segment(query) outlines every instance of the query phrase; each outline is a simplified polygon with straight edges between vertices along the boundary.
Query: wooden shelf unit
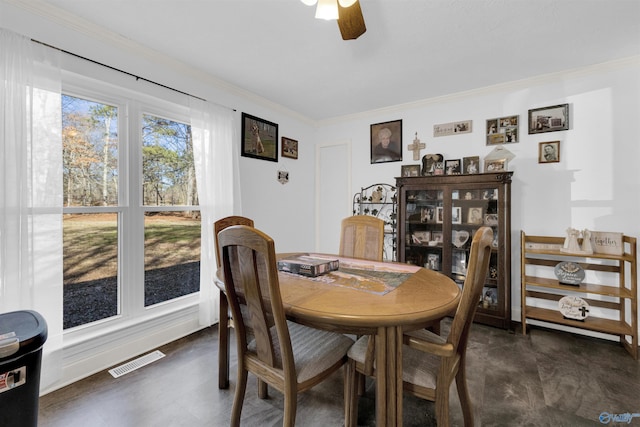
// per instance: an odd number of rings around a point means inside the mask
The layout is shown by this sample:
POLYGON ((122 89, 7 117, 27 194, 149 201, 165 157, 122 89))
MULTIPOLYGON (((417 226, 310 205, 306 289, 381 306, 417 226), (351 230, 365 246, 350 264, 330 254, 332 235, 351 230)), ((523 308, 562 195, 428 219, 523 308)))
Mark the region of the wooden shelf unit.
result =
POLYGON ((565 239, 561 237, 539 236, 526 235, 522 230, 521 235, 521 300, 522 332, 526 334, 526 320, 530 319, 618 336, 621 343, 634 359, 638 360, 638 315, 637 258, 636 237, 623 236, 624 251, 622 255, 595 254, 573 254, 560 251, 565 239), (533 303, 544 301, 557 301, 567 294, 581 296, 590 306, 617 311, 617 319, 598 317, 591 314, 582 321, 564 318, 558 309, 544 308, 533 303), (535 268, 539 272, 545 272, 544 276, 554 276, 553 270, 560 261, 574 261, 587 272, 592 271, 605 273, 606 279, 612 278, 609 283, 594 283, 584 282, 576 286, 563 284, 554 278, 536 276, 530 273, 535 268), (605 296, 605 300, 588 296, 605 296))

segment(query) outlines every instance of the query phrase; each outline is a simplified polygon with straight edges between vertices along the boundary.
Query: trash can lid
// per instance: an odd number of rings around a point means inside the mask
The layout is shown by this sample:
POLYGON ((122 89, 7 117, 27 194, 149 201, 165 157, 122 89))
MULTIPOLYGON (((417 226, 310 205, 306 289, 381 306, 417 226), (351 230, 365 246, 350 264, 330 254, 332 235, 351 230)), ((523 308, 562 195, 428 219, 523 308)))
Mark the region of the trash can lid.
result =
POLYGON ((26 354, 39 349, 45 342, 47 338, 47 325, 45 320, 39 313, 29 310, 24 310, 0 314, 0 359, 11 356, 19 352, 19 355, 26 354))

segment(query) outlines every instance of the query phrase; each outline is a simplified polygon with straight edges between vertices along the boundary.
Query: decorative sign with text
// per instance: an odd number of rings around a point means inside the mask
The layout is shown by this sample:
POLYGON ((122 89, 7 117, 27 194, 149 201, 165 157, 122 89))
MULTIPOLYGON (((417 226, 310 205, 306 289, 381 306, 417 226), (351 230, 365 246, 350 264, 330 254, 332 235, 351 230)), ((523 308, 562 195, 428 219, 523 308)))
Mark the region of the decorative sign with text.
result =
POLYGON ((591 234, 592 246, 595 253, 614 255, 622 255, 624 251, 623 238, 623 234, 621 233, 592 231, 591 234))

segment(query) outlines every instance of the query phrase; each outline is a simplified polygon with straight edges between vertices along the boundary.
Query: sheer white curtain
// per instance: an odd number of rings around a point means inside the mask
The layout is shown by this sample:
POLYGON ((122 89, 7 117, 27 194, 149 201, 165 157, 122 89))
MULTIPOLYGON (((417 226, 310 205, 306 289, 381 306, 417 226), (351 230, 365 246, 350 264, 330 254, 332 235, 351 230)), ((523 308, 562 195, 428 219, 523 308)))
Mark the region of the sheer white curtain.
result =
POLYGON ((208 102, 191 99, 191 128, 193 139, 195 167, 201 216, 202 235, 201 240, 200 301, 200 325, 210 326, 219 319, 218 307, 219 293, 213 282, 216 266, 213 229, 213 223, 218 219, 232 214, 239 205, 236 195, 239 194, 238 153, 234 145, 234 136, 233 113, 230 109, 214 105, 208 102))
POLYGON ((35 310, 45 318, 48 326, 48 337, 44 347, 41 374, 41 390, 61 376, 61 359, 63 318, 62 191, 61 91, 60 53, 0 27, 0 267, 0 313, 19 310, 35 310))

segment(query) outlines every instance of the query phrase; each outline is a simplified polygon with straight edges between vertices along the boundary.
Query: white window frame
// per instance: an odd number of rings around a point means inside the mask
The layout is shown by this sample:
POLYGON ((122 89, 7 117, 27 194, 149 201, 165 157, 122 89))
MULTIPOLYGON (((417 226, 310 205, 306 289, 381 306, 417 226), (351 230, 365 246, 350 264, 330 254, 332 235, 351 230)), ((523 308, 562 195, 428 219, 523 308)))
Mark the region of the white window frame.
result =
MULTIPOLYGON (((62 90, 64 94, 112 105, 118 106, 118 133, 119 203, 117 207, 91 207, 91 212, 116 212, 119 216, 118 223, 119 315, 65 330, 63 336, 63 383, 69 383, 88 374, 112 365, 115 360, 124 360, 159 345, 172 341, 202 328, 198 320, 199 292, 144 308, 144 212, 166 210, 194 210, 194 206, 142 206, 142 137, 141 133, 142 114, 150 114, 185 123, 190 123, 187 97, 156 86, 146 84, 138 92, 122 86, 132 85, 137 82, 126 82, 122 85, 123 77, 117 73, 111 72, 109 81, 100 81, 65 70, 62 90), (128 248, 129 254, 123 255, 123 248, 128 248)), ((63 208, 63 213, 83 213, 90 210, 82 207, 63 208)))

